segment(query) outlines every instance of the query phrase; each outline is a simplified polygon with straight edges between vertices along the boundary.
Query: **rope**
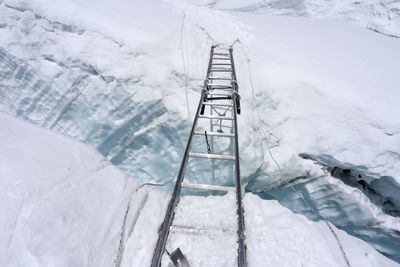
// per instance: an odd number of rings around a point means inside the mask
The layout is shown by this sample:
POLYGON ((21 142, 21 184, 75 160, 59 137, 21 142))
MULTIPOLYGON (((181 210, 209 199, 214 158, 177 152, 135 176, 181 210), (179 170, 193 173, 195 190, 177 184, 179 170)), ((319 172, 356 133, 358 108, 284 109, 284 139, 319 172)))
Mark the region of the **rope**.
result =
POLYGON ((244 52, 247 62, 248 68, 248 73, 250 84, 251 84, 252 94, 253 99, 255 98, 254 87, 252 79, 251 71, 250 66, 250 59, 244 46, 240 40, 241 39, 236 39, 232 44, 230 47, 233 48, 233 46, 237 43, 239 43, 241 47, 243 52, 244 52))
POLYGON ((127 218, 130 208, 131 201, 129 201, 125 213, 123 220, 123 223, 121 227, 120 239, 117 254, 115 261, 114 259, 115 267, 119 267, 121 263, 122 254, 123 248, 124 250, 125 241, 124 237, 125 233, 126 223, 127 218))
POLYGON ((166 252, 169 257, 171 257, 171 256, 170 252, 166 249, 165 250, 166 252))
POLYGON ((165 182, 160 184, 161 183, 144 183, 139 186, 136 190, 135 192, 136 192, 143 187, 147 185, 154 186, 164 186, 166 185, 175 179, 175 177, 174 177, 169 180, 165 182))
POLYGON ((207 31, 205 28, 199 25, 196 26, 198 26, 200 30, 202 30, 211 41, 214 45, 215 44, 217 43, 207 31))
POLYGON ((207 150, 208 154, 212 154, 209 142, 208 140, 207 131, 205 131, 205 139, 207 146, 207 150))
MULTIPOLYGON (((273 155, 267 143, 267 146, 268 152, 271 158, 274 162, 278 169, 280 174, 280 177, 283 178, 284 182, 293 190, 298 197, 300 197, 305 204, 311 211, 314 214, 322 219, 328 227, 335 239, 340 249, 342 255, 348 267, 351 267, 349 260, 345 252, 342 244, 339 238, 334 230, 331 226, 328 220, 311 206, 299 191, 296 190, 292 184, 287 181, 287 180, 282 174, 280 166, 273 155)), ((261 131, 262 131, 265 138, 267 140, 264 130, 260 127, 261 131)))
MULTIPOLYGON (((273 161, 277 167, 279 172, 280 176, 284 181, 291 189, 305 204, 311 211, 313 213, 324 221, 327 226, 334 237, 340 249, 342 255, 348 267, 351 267, 350 262, 345 252, 342 244, 338 236, 327 219, 312 207, 303 196, 300 192, 295 189, 293 185, 289 183, 287 179, 283 175, 279 164, 273 155, 271 149, 268 144, 268 138, 263 128, 260 126, 262 132, 267 143, 267 149, 270 157, 273 161)), ((250 60, 246 51, 243 45, 238 38, 231 46, 232 47, 237 43, 239 43, 244 53, 247 60, 249 73, 249 79, 252 90, 253 96, 253 100, 255 99, 254 92, 254 87, 252 79, 251 71, 250 66, 250 60)), ((260 117, 259 110, 257 109, 258 118, 261 122, 260 117)), ((267 130, 269 134, 275 137, 272 133, 267 130)))
MULTIPOLYGON (((221 113, 216 110, 213 106, 211 106, 212 110, 214 110, 218 115, 222 117, 222 116, 226 116, 226 112, 231 108, 229 107, 228 107, 224 110, 225 111, 221 113)), ((218 123, 220 127, 219 128, 217 131, 217 132, 222 133, 223 133, 222 126, 222 120, 223 119, 219 120, 219 124, 217 121, 217 125, 218 123)))
MULTIPOLYGON (((122 226, 121 227, 120 240, 116 259, 114 260, 115 266, 115 267, 119 267, 121 263, 122 252, 124 248, 125 244, 125 240, 124 239, 126 223, 129 211, 130 211, 131 197, 130 198, 130 199, 124 215, 123 222, 122 226)), ((176 178, 174 177, 169 180, 161 184, 155 183, 144 183, 137 187, 135 191, 136 192, 143 187, 147 185, 156 186, 164 186, 169 183, 175 179, 176 178)), ((175 177, 176 176, 177 173, 175 173, 175 177)))
POLYGON ((226 116, 226 112, 231 108, 229 106, 226 108, 224 112, 220 113, 214 108, 216 107, 211 106, 212 109, 220 116, 226 116))
POLYGON ((188 122, 190 126, 190 118, 191 118, 190 114, 188 96, 188 89, 187 82, 186 67, 183 49, 183 34, 185 21, 186 17, 186 13, 184 12, 181 26, 180 37, 180 44, 181 56, 183 65, 184 77, 185 95, 186 99, 188 122))

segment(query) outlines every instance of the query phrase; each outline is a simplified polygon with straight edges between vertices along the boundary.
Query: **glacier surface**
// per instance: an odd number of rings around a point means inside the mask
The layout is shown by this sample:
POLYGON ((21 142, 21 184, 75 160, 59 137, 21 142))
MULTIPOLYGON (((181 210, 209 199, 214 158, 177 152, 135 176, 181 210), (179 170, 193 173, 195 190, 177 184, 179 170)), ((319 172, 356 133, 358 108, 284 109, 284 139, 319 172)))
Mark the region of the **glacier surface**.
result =
MULTIPOLYGON (((399 261, 398 246, 399 218, 385 215, 359 191, 331 177, 318 166, 297 156, 304 152, 316 155, 331 155, 340 161, 362 166, 382 176, 392 176, 398 183, 400 175, 400 125, 394 114, 400 114, 398 100, 399 39, 382 35, 348 22, 350 20, 388 35, 398 35, 397 1, 385 5, 361 3, 364 9, 352 4, 341 6, 338 0, 333 8, 325 1, 293 1, 293 6, 277 6, 277 1, 218 1, 214 4, 210 1, 149 1, 145 3, 117 1, 59 1, 55 3, 44 0, 29 1, 5 0, 0 2, 0 110, 91 145, 118 167, 143 181, 164 182, 175 176, 181 159, 189 127, 205 74, 209 47, 213 42, 232 43, 238 38, 234 51, 243 109, 239 122, 242 175, 249 191, 265 194, 263 198, 273 198, 295 211, 313 217, 300 201, 288 191, 284 179, 291 181, 299 177, 306 177, 298 186, 303 194, 308 194, 316 209, 327 216, 339 227, 366 240, 388 256, 399 261), (270 156, 270 151, 280 165, 281 173, 270 156)), ((187 179, 206 183, 233 184, 232 177, 221 175, 225 165, 216 165, 218 179, 210 180, 209 163, 195 162, 187 172, 187 179)), ((196 148, 205 151, 204 140, 196 140, 196 148)), ((216 145, 224 146, 221 140, 215 140, 216 145)))
MULTIPOLYGON (((0 225, 3 230, 0 235, 0 266, 149 266, 157 239, 158 228, 162 221, 170 195, 164 191, 146 186, 118 169, 93 149, 79 142, 4 114, 0 112, 0 147, 0 170, 1 216, 0 225)), ((248 192, 243 199, 246 210, 248 259, 249 266, 261 266, 270 265, 291 266, 305 264, 312 266, 323 264, 327 266, 342 266, 344 262, 337 244, 324 222, 314 222, 283 207, 275 200, 266 201, 248 192)), ((177 208, 177 217, 174 223, 178 226, 199 227, 204 233, 193 236, 173 231, 166 249, 172 250, 177 246, 181 247, 193 266, 234 266, 236 258, 235 252, 236 231, 229 220, 235 221, 234 194, 206 197, 184 196, 177 208)), ((334 227, 353 266, 395 266, 396 264, 379 253, 365 242, 334 227)), ((169 260, 164 257, 164 262, 167 267, 169 260)))

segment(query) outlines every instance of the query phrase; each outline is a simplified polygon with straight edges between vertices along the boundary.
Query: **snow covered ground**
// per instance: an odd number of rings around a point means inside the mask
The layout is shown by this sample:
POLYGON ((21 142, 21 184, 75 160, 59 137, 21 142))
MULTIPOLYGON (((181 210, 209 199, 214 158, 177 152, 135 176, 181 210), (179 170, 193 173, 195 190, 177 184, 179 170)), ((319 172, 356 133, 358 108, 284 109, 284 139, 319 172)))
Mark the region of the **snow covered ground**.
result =
MULTIPOLYGON (((163 191, 141 186, 138 180, 128 177, 91 148, 68 138, 0 113, 0 144, 1 220, 0 266, 149 266, 157 237, 157 229, 162 221, 169 195, 163 191)), ((250 193, 245 196, 247 248, 249 266, 318 266, 322 264, 329 266, 343 266, 341 254, 336 242, 324 223, 311 222, 303 216, 294 214, 275 201, 265 201, 250 193)), ((174 222, 178 226, 199 227, 205 231, 198 234, 172 234, 167 249, 181 247, 193 266, 235 266, 236 239, 234 200, 233 193, 225 196, 196 197, 190 196, 183 197, 177 209, 177 217, 174 222)), ((335 229, 343 244, 352 266, 395 266, 396 264, 383 256, 362 240, 353 237, 340 230, 335 229)))
MULTIPOLYGON (((332 216, 335 225, 369 230, 362 237, 387 255, 400 261, 398 242, 399 218, 384 216, 361 192, 331 177, 318 166, 297 156, 304 152, 316 155, 328 155, 342 163, 365 167, 381 176, 388 175, 400 182, 400 124, 396 117, 399 112, 398 70, 400 66, 399 39, 386 36, 398 34, 398 1, 363 2, 341 5, 342 1, 215 1, 130 1, 96 1, 0 0, 0 110, 89 144, 114 164, 142 181, 166 181, 176 174, 188 133, 188 121, 193 115, 207 64, 209 48, 212 42, 232 43, 238 38, 234 51, 243 109, 239 121, 242 175, 248 190, 268 193, 293 210, 309 215, 307 209, 284 186, 283 176, 290 180, 302 176, 310 179, 298 185, 322 214, 332 216), (282 168, 280 173, 270 156, 268 146, 282 168), (384 239, 372 234, 373 230, 382 231, 384 239), (373 28, 385 34, 380 34, 365 28, 373 28)), ((203 166, 187 171, 187 177, 200 181, 205 178, 203 166)), ((220 184, 231 185, 233 180, 221 179, 220 184)))
POLYGON ((147 187, 140 188, 141 183, 125 174, 110 163, 93 149, 71 139, 16 119, 4 114, 0 114, 1 165, 0 176, 1 204, 0 209, 1 221, 0 266, 114 266, 123 253, 123 248, 119 249, 120 240, 126 241, 131 235, 136 242, 142 241, 142 247, 152 250, 157 239, 157 229, 163 217, 166 205, 163 199, 169 196, 164 192, 159 190, 155 193, 147 187), (150 212, 143 209, 144 203, 152 203, 150 212), (143 214, 148 215, 145 222, 136 218, 143 214), (129 215, 125 216, 129 202, 129 215), (137 231, 144 237, 136 237, 137 231))
POLYGON ((238 0, 234 1, 230 0, 191 0, 190 2, 200 5, 222 10, 228 10, 242 12, 253 12, 289 16, 319 18, 326 18, 350 21, 374 31, 390 36, 400 38, 400 1, 384 0, 345 1, 304 0, 252 0, 242 1, 238 0))

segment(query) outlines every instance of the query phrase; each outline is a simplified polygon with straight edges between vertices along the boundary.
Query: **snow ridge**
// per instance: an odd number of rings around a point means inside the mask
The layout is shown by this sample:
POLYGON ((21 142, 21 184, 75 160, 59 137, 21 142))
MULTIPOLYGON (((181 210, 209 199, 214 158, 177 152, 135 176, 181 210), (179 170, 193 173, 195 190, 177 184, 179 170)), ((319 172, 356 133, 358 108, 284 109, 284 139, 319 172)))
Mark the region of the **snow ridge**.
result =
POLYGON ((381 34, 391 37, 400 38, 400 1, 396 0, 382 0, 378 1, 374 0, 360 1, 354 0, 345 2, 338 0, 334 1, 318 0, 267 0, 233 1, 220 0, 216 1, 189 1, 195 2, 199 5, 217 9, 244 12, 266 13, 269 14, 289 16, 298 16, 322 19, 326 18, 350 21, 364 27, 381 34))

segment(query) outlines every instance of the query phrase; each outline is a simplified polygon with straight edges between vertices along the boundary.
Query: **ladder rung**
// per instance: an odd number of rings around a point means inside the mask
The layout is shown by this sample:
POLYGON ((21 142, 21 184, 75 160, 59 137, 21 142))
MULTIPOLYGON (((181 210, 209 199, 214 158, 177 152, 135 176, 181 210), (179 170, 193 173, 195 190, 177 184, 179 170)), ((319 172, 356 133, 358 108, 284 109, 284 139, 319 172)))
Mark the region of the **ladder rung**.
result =
POLYGON ((214 84, 207 84, 208 87, 219 88, 232 88, 232 86, 230 85, 214 84))
POLYGON ((211 69, 213 70, 232 70, 232 68, 224 67, 226 66, 222 66, 218 67, 216 66, 211 69))
POLYGON ((229 58, 213 58, 213 60, 232 60, 229 58))
POLYGON ((188 188, 204 190, 222 191, 227 192, 231 191, 235 191, 235 188, 233 187, 223 186, 215 185, 201 184, 197 184, 183 183, 180 185, 184 188, 188 188))
POLYGON ((214 72, 232 72, 232 69, 212 69, 209 71, 214 72))
POLYGON ((232 120, 234 119, 233 117, 219 116, 204 115, 200 115, 199 118, 210 119, 228 120, 232 120))
POLYGON ((197 228, 188 226, 181 226, 171 225, 170 227, 170 231, 177 232, 192 234, 196 234, 199 235, 204 234, 205 230, 201 228, 197 228))
POLYGON ((211 65, 231 65, 231 63, 211 63, 211 65))
MULTIPOLYGON (((236 136, 232 133, 227 133, 211 132, 207 132, 207 135, 211 136, 226 137, 233 137, 236 136)), ((195 131, 194 135, 205 135, 205 132, 197 131, 195 131)))
POLYGON ((211 86, 213 87, 208 87, 209 91, 220 90, 226 91, 227 90, 232 90, 232 87, 225 87, 221 86, 217 87, 218 86, 211 86))
POLYGON ((226 107, 228 106, 233 107, 233 104, 228 104, 218 103, 214 103, 204 102, 201 104, 205 105, 214 106, 226 106, 226 107))
POLYGON ((213 55, 227 56, 231 56, 230 55, 229 53, 220 53, 216 52, 218 53, 213 53, 213 55))
POLYGON ((213 76, 207 78, 210 80, 212 79, 213 80, 228 80, 235 81, 231 79, 233 78, 216 77, 211 77, 213 76))
POLYGON ((194 153, 190 152, 189 155, 189 157, 195 157, 202 158, 213 159, 230 160, 235 160, 235 157, 233 156, 226 155, 210 154, 198 153, 194 153))
POLYGON ((232 90, 232 87, 230 86, 209 86, 208 89, 211 90, 232 90))
POLYGON ((207 92, 207 95, 211 95, 226 96, 230 96, 233 94, 231 93, 225 93, 211 92, 207 92))
POLYGON ((213 227, 207 226, 207 228, 203 228, 199 226, 185 226, 175 225, 171 225, 170 227, 170 231, 173 232, 187 234, 198 235, 202 235, 207 233, 208 232, 213 231, 213 232, 217 231, 223 234, 228 234, 230 235, 234 233, 234 232, 227 228, 223 228, 213 227))
POLYGON ((232 100, 232 97, 230 96, 226 97, 207 97, 206 100, 212 100, 210 101, 217 100, 232 100))
MULTIPOLYGON (((234 91, 230 91, 234 88, 230 87, 208 87, 208 91, 211 92, 218 91, 227 92, 231 92, 231 93, 234 91)), ((230 93, 229 96, 231 95, 230 93)))

